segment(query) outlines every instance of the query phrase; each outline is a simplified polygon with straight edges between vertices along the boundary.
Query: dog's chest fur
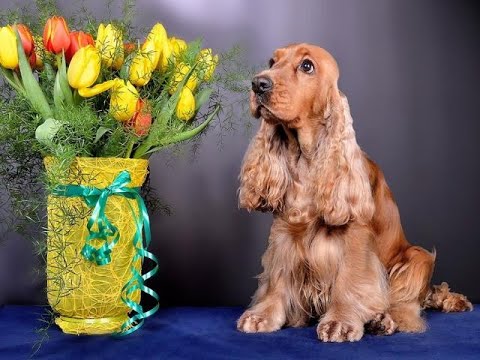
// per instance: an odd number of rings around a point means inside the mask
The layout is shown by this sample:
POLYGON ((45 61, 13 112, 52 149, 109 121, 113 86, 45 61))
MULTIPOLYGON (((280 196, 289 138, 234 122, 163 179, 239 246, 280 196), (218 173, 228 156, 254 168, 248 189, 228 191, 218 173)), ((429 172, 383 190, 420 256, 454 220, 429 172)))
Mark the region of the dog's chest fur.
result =
POLYGON ((288 168, 291 175, 292 182, 290 183, 285 196, 285 205, 283 215, 284 220, 295 226, 303 226, 307 227, 318 219, 318 215, 315 204, 313 201, 311 188, 313 179, 311 177, 308 167, 308 165, 304 159, 300 158, 297 162, 290 161, 288 168))
POLYGON ((285 269, 290 275, 292 292, 291 297, 296 303, 296 307, 311 316, 316 316, 324 313, 329 302, 331 288, 336 277, 343 253, 343 242, 339 236, 345 229, 325 226, 311 196, 311 186, 313 179, 309 178, 309 173, 305 162, 299 161, 296 168, 291 168, 293 180, 285 196, 285 210, 280 216, 285 226, 284 246, 288 249, 281 249, 292 261, 284 261, 287 265, 285 269), (291 254, 296 254, 292 258, 291 254))

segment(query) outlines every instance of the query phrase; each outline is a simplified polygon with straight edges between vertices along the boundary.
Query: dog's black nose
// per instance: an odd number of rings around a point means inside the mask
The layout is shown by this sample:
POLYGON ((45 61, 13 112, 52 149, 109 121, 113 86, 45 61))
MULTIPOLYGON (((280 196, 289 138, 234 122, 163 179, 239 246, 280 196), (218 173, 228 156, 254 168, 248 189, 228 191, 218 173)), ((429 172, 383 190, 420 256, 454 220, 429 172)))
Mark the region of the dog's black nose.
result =
POLYGON ((272 89, 273 85, 272 81, 269 77, 265 76, 257 76, 253 78, 252 83, 252 89, 256 94, 260 95, 265 93, 272 89))

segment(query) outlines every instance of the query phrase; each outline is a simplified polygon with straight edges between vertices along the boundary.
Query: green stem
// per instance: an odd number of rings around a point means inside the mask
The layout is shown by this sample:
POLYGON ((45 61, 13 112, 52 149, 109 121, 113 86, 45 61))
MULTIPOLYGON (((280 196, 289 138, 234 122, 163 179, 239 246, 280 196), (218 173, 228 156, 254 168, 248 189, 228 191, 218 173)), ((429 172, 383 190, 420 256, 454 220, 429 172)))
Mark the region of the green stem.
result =
POLYGON ((79 95, 78 90, 79 89, 73 89, 73 102, 75 106, 78 106, 81 102, 83 98, 79 95))
POLYGON ((127 149, 126 153, 125 158, 130 158, 133 150, 134 145, 136 141, 133 137, 132 137, 128 143, 127 145, 127 149))
POLYGON ((56 59, 57 70, 58 72, 60 68, 62 63, 62 53, 60 53, 55 55, 56 59))

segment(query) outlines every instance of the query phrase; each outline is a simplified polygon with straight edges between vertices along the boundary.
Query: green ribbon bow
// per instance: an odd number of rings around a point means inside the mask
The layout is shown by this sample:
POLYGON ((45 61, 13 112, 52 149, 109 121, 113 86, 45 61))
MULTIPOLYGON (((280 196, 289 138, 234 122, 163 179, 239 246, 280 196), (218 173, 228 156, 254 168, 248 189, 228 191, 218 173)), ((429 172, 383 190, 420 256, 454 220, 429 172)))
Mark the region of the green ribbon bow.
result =
POLYGON ((120 234, 117 227, 108 219, 105 213, 107 202, 109 196, 121 196, 136 201, 139 209, 139 217, 132 206, 128 201, 135 222, 136 230, 132 241, 135 249, 135 254, 132 260, 131 277, 127 283, 122 287, 121 300, 136 314, 132 316, 123 324, 118 335, 127 335, 139 329, 144 324, 144 319, 154 314, 159 308, 159 296, 155 291, 145 285, 145 281, 154 276, 158 271, 158 261, 154 254, 146 250, 151 241, 150 223, 148 213, 144 202, 139 192, 140 188, 132 188, 126 187, 131 181, 130 173, 125 170, 118 174, 110 186, 103 189, 80 185, 58 185, 52 192, 53 196, 76 197, 81 197, 89 207, 94 209, 87 223, 87 227, 89 234, 81 251, 82 257, 100 266, 111 263, 111 252, 120 239, 120 234), (155 298, 155 306, 149 310, 145 312, 140 304, 132 299, 132 295, 137 289, 155 298), (135 269, 134 263, 141 258, 141 265, 146 257, 155 263, 154 268, 143 275, 135 269), (90 244, 94 240, 103 240, 103 245, 98 248, 90 244), (145 234, 144 241, 141 233, 145 234), (94 229, 97 224, 97 230, 94 229))

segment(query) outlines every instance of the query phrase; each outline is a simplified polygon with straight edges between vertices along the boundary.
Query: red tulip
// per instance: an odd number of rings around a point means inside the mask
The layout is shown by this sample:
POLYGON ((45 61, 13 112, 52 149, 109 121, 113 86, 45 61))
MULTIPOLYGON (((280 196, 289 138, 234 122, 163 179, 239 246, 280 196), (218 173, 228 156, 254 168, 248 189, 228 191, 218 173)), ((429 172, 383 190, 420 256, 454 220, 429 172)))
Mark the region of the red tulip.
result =
POLYGON ((17 30, 18 32, 27 58, 30 56, 34 49, 34 42, 33 37, 31 32, 27 26, 22 24, 17 24, 12 26, 13 30, 17 30))
POLYGON ((44 45, 46 50, 57 54, 67 50, 69 48, 71 40, 70 39, 70 33, 64 18, 62 17, 54 16, 48 19, 44 29, 43 38, 44 45))
POLYGON ((65 54, 68 64, 71 60, 73 56, 79 49, 88 45, 94 45, 94 41, 93 37, 89 34, 85 33, 81 31, 76 31, 78 32, 71 32, 70 35, 70 45, 68 49, 65 54))
POLYGON ((152 122, 152 118, 151 111, 150 107, 146 101, 141 99, 138 99, 136 107, 136 111, 129 123, 129 125, 137 136, 143 136, 147 134, 150 128, 152 122))

